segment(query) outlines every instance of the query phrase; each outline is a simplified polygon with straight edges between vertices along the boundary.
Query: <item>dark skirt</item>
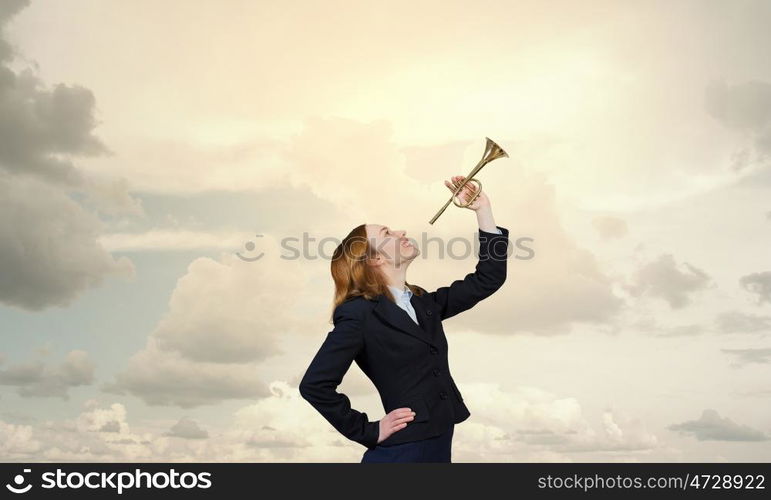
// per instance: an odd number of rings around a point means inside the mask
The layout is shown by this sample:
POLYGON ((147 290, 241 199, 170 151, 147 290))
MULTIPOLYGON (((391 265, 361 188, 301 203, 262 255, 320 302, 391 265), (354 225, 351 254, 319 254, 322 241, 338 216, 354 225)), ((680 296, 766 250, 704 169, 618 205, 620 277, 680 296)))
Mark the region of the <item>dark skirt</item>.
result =
POLYGON ((376 445, 374 448, 366 450, 360 463, 383 463, 406 462, 451 462, 451 451, 454 423, 446 432, 431 438, 410 442, 387 446, 376 445))

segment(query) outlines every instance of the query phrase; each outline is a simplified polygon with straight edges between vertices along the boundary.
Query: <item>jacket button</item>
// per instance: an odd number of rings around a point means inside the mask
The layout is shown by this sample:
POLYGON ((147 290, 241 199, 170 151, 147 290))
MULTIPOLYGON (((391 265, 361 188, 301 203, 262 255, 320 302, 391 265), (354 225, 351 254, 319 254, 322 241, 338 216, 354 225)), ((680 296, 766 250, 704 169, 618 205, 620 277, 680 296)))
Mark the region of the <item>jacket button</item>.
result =
POLYGON ((432 309, 431 311, 430 309, 426 311, 426 315, 431 316, 432 314, 432 309))
POLYGON ((430 352, 432 354, 437 354, 438 351, 436 347, 432 346, 431 345, 430 352))
POLYGON ((445 391, 441 391, 440 394, 440 398, 444 400, 447 399, 448 396, 446 392, 445 391))
POLYGON ((438 368, 434 368, 433 371, 434 376, 439 376, 440 372, 440 370, 438 368))

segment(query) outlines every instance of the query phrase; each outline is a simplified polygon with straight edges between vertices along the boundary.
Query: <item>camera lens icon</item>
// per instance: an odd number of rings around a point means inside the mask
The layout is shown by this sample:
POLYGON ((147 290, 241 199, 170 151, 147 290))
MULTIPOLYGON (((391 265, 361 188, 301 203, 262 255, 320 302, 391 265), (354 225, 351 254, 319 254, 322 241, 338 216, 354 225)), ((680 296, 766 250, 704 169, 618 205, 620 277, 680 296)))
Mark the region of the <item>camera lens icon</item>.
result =
MULTIPOLYGON (((6 488, 10 491, 18 494, 27 492, 32 488, 32 484, 28 484, 22 488, 26 478, 22 474, 18 474, 13 478, 13 482, 16 486, 10 484, 6 484, 6 488)), ((24 474, 31 472, 31 469, 23 469, 24 474)))

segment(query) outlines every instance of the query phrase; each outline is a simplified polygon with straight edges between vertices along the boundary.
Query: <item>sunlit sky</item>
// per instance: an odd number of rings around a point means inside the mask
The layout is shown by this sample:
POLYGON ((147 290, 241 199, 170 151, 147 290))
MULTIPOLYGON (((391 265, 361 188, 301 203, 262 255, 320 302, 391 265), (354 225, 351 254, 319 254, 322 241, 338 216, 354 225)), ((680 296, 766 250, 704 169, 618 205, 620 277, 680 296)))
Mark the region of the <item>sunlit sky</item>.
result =
MULTIPOLYGON (((361 222, 389 225, 415 238, 474 238, 476 219, 471 211, 450 206, 434 226, 427 223, 449 195, 442 180, 471 171, 491 137, 510 154, 487 165, 478 175, 492 203, 496 223, 535 251, 532 259, 514 247, 504 288, 471 310, 444 322, 452 371, 472 416, 456 427, 452 451, 455 462, 618 461, 768 461, 771 457, 771 267, 771 66, 767 61, 771 4, 764 1, 257 2, 253 1, 2 0, 0 9, 0 456, 9 461, 358 461, 365 448, 342 437, 298 394, 297 383, 328 331, 332 289, 328 260, 318 255, 322 238, 341 238, 361 222), (282 241, 305 236, 317 239, 300 259, 282 259, 282 241), (237 257, 259 252, 266 255, 253 263, 237 257)), ((409 268, 408 281, 432 290, 463 277, 474 268, 475 258, 451 259, 426 251, 409 268)), ((339 390, 374 421, 385 413, 373 384, 353 364, 339 390)))

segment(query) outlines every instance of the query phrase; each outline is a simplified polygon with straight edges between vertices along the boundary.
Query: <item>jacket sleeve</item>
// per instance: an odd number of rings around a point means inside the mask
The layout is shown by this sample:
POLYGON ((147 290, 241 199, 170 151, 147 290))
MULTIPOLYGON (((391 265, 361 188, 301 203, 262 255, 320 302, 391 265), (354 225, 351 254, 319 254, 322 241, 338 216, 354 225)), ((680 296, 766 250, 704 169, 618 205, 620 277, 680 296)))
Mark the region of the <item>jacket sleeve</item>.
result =
POLYGON ((439 307, 442 320, 449 318, 472 307, 480 301, 491 295, 502 286, 506 279, 509 238, 508 240, 509 229, 499 226, 495 226, 502 232, 498 234, 479 230, 479 259, 474 272, 466 275, 464 279, 455 281, 448 286, 442 287, 433 292, 428 293, 428 297, 439 307))
POLYGON ((367 414, 353 409, 347 396, 336 391, 352 362, 363 349, 362 323, 361 316, 356 309, 356 305, 349 301, 339 305, 333 313, 334 328, 328 334, 306 371, 299 385, 301 396, 306 400, 338 431, 346 437, 369 448, 376 447, 379 436, 379 421, 369 422, 367 414))

